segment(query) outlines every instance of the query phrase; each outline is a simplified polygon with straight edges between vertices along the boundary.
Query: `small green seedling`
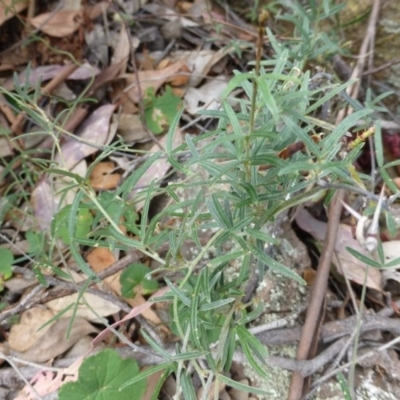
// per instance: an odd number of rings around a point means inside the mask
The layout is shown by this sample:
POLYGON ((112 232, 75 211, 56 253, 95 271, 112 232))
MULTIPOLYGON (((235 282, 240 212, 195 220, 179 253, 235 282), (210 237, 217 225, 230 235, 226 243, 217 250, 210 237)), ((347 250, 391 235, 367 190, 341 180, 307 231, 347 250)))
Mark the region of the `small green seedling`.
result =
POLYGON ((151 270, 150 268, 142 264, 132 264, 120 275, 120 281, 122 288, 121 293, 124 298, 131 298, 135 296, 135 294, 139 292, 144 295, 154 293, 158 288, 158 282, 153 279, 148 279, 147 277, 151 270))

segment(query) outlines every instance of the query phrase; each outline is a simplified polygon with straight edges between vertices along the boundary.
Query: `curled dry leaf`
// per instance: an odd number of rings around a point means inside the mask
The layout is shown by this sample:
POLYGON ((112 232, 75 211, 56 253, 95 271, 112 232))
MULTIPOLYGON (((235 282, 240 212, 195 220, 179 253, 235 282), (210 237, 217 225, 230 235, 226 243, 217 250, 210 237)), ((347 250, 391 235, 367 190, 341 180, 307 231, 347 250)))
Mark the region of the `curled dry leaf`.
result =
POLYGON ((97 190, 108 190, 115 189, 120 181, 121 175, 118 173, 113 173, 116 165, 112 162, 99 162, 94 168, 90 177, 90 183, 93 188, 97 190))
POLYGON ((57 37, 61 38, 70 35, 76 31, 81 25, 83 21, 82 14, 82 10, 60 10, 60 11, 44 13, 37 16, 31 19, 30 22, 33 26, 49 36, 57 37))
MULTIPOLYGON (((367 268, 366 264, 355 257, 346 250, 346 247, 351 248, 364 255, 370 257, 366 251, 353 236, 351 227, 340 223, 335 248, 336 253, 333 257, 333 261, 339 273, 346 276, 349 280, 361 285, 364 284, 365 275, 368 270, 366 283, 367 287, 380 291, 382 290, 382 278, 379 270, 371 267, 367 268)), ((321 241, 325 239, 327 224, 312 217, 310 213, 304 209, 298 211, 295 219, 300 228, 309 233, 316 239, 321 241)))

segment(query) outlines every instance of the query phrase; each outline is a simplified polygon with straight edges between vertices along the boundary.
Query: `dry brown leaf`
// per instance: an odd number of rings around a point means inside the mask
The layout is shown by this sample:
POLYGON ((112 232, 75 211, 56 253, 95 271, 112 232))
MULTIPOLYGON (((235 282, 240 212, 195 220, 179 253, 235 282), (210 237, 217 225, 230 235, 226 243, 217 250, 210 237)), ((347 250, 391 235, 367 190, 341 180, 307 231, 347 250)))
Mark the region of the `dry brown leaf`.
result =
POLYGON ((125 72, 130 52, 131 51, 129 41, 129 37, 127 33, 126 28, 124 24, 122 24, 118 41, 113 56, 111 60, 111 64, 117 64, 122 63, 121 68, 121 72, 125 72))
MULTIPOLYGON (((139 315, 145 315, 145 312, 149 311, 154 303, 150 302, 151 299, 161 296, 170 289, 167 287, 163 287, 165 288, 160 289, 149 298, 149 300, 144 302, 137 306, 133 307, 129 314, 128 314, 122 319, 111 325, 114 329, 120 325, 124 322, 133 318, 139 315)), ((94 346, 98 344, 107 336, 109 332, 109 328, 105 328, 92 342, 94 346)), ((164 330, 167 331, 167 329, 164 325, 164 330)))
POLYGON ((122 136, 126 142, 138 142, 140 143, 149 141, 151 139, 147 131, 144 129, 143 124, 138 114, 126 114, 122 114, 113 116, 118 123, 118 128, 117 133, 122 136))
MULTIPOLYGON (((61 152, 56 155, 55 161, 58 162, 60 167, 75 173, 85 178, 87 167, 85 158, 98 151, 99 145, 105 145, 109 144, 115 135, 116 129, 111 126, 110 122, 115 106, 108 104, 100 107, 92 113, 82 125, 76 134, 77 138, 72 139, 62 145, 61 152)), ((35 216, 41 229, 48 230, 50 226, 53 216, 61 207, 72 203, 75 196, 74 190, 69 189, 66 196, 62 189, 66 186, 70 184, 72 178, 55 175, 56 180, 53 175, 42 178, 32 192, 31 197, 31 202, 34 210, 35 216), (58 190, 59 195, 55 195, 58 190), (62 205, 59 203, 63 201, 62 205)))
MULTIPOLYGON (((15 76, 11 77, 4 83, 4 87, 8 90, 14 90, 16 80, 22 86, 28 84, 35 87, 39 82, 43 82, 51 79, 58 75, 63 70, 65 70, 65 65, 47 65, 45 66, 39 66, 35 68, 27 68, 18 74, 17 80, 15 76)), ((96 67, 91 66, 88 62, 85 62, 71 74, 68 76, 67 80, 84 80, 92 78, 96 76, 100 73, 100 70, 96 67)))
POLYGON ((221 100, 221 96, 226 87, 228 83, 228 79, 223 76, 219 76, 208 82, 199 88, 189 87, 184 97, 186 103, 186 107, 187 111, 193 115, 198 113, 201 110, 216 110, 220 108, 221 100))
MULTIPOLYGON (((9 156, 13 154, 13 150, 12 148, 8 137, 0 137, 0 157, 5 157, 9 156)), ((2 122, 5 124, 6 122, 3 120, 2 122)), ((1 120, 2 119, 5 117, 1 116, 1 120)), ((2 126, 4 126, 3 123, 2 126)))
POLYGON ((110 6, 111 2, 107 1, 98 1, 97 3, 93 5, 85 4, 85 12, 90 19, 93 20, 104 14, 109 6, 110 6))
POLYGON ((22 11, 28 6, 29 2, 28 0, 22 0, 18 1, 12 0, 2 0, 0 3, 0 25, 1 25, 6 21, 11 18, 15 15, 22 11))
POLYGON ((32 53, 31 49, 27 46, 21 46, 16 49, 12 47, 0 53, 0 71, 12 70, 14 71, 16 70, 16 66, 28 63, 32 60, 32 53))
MULTIPOLYGON (((139 188, 147 187, 153 179, 160 179, 166 174, 170 167, 170 165, 167 158, 160 158, 152 164, 141 177, 135 186, 139 188)), ((178 128, 174 135, 173 142, 173 148, 179 147, 182 142, 182 134, 178 128)), ((135 189, 128 194, 128 199, 133 200, 140 191, 140 189, 135 189)), ((144 204, 144 199, 139 201, 135 202, 135 207, 136 211, 140 211, 144 204)), ((153 153, 159 150, 158 144, 154 144, 148 153, 153 153)), ((167 138, 165 134, 159 141, 164 146, 167 138)))
POLYGON ((8 341, 10 348, 16 351, 24 352, 31 348, 33 344, 45 335, 50 326, 49 325, 38 331, 39 328, 51 319, 54 315, 53 311, 43 308, 35 307, 24 312, 21 317, 20 323, 12 326, 9 335, 8 341))
MULTIPOLYGON (((380 291, 382 290, 382 277, 380 271, 375 268, 367 268, 366 264, 355 257, 346 250, 346 247, 351 248, 368 257, 367 251, 358 242, 353 236, 351 227, 340 223, 335 248, 335 253, 333 257, 333 261, 339 273, 346 276, 349 280, 363 286, 366 272, 368 271, 366 283, 367 287, 380 291)), ((325 239, 327 224, 314 218, 304 209, 300 209, 296 215, 296 221, 300 228, 309 233, 316 239, 321 241, 325 239)))
MULTIPOLYGON (((46 306, 56 314, 62 311, 72 304, 79 302, 76 311, 73 307, 62 315, 66 317, 71 317, 75 311, 77 316, 93 322, 102 322, 102 317, 107 317, 120 311, 120 308, 111 302, 93 294, 86 293, 80 297, 80 293, 73 293, 73 294, 52 300, 46 303, 46 306), (95 314, 92 309, 96 312, 95 314)), ((84 277, 73 271, 69 271, 76 283, 84 280, 84 277)))
MULTIPOLYGON (((96 247, 87 255, 86 260, 90 265, 94 272, 98 273, 107 268, 111 265, 117 261, 113 254, 109 249, 101 247, 96 247)), ((111 276, 104 279, 104 280, 114 292, 120 294, 120 289, 119 278, 120 272, 111 276)))
MULTIPOLYGON (((141 91, 143 97, 147 89, 152 88, 156 91, 169 79, 176 75, 178 71, 182 68, 186 61, 184 59, 172 64, 167 67, 160 70, 139 71, 138 74, 139 80, 141 87, 141 91)), ((127 91, 129 97, 134 103, 138 103, 140 99, 139 96, 139 92, 137 86, 136 74, 126 74, 122 76, 126 79, 127 85, 129 88, 127 91)))
POLYGON ((169 79, 167 81, 171 86, 176 87, 180 86, 184 86, 188 84, 190 79, 190 74, 191 72, 189 68, 185 63, 180 70, 179 73, 173 76, 169 79))
POLYGON ((74 319, 70 333, 69 338, 66 337, 66 333, 71 322, 71 318, 62 318, 57 320, 47 331, 45 335, 44 335, 32 345, 30 349, 25 352, 17 354, 19 357, 27 361, 39 363, 46 362, 62 354, 75 344, 79 340, 84 336, 99 331, 83 318, 78 317, 74 319))
POLYGON ((97 108, 86 120, 76 134, 82 141, 72 139, 62 145, 61 154, 57 154, 55 161, 59 163, 61 167, 71 170, 72 168, 82 160, 98 151, 98 145, 108 145, 111 141, 115 133, 110 131, 110 121, 116 106, 108 104, 97 108))
POLYGON ((115 164, 112 162, 100 162, 94 167, 90 176, 90 183, 93 188, 97 190, 110 190, 116 188, 121 178, 121 174, 117 173, 112 173, 115 168, 115 164))
MULTIPOLYGON (((102 317, 106 317, 118 313, 121 309, 111 302, 93 294, 87 293, 81 296, 77 293, 75 293, 70 295, 52 300, 46 303, 47 307, 57 313, 62 311, 71 304, 79 302, 79 304, 76 309, 76 315, 86 320, 101 324, 103 321, 102 317)), ((72 317, 75 311, 74 309, 70 309, 62 315, 68 317, 72 317)))
MULTIPOLYGON (((116 261, 114 256, 109 249, 99 247, 92 250, 87 256, 87 260, 90 265, 94 271, 98 273, 108 267, 116 261)), ((119 295, 121 295, 121 291, 120 276, 122 272, 121 271, 113 275, 104 279, 104 283, 105 281, 113 291, 119 295)), ((162 322, 154 311, 148 307, 143 310, 142 315, 147 319, 155 324, 161 324, 162 322)), ((124 299, 133 308, 147 303, 143 296, 137 293, 133 299, 124 299)))
POLYGON ((29 21, 34 27, 40 30, 44 33, 50 36, 57 37, 61 38, 72 34, 80 27, 83 21, 82 14, 82 10, 59 10, 61 11, 43 13, 33 18, 29 21))

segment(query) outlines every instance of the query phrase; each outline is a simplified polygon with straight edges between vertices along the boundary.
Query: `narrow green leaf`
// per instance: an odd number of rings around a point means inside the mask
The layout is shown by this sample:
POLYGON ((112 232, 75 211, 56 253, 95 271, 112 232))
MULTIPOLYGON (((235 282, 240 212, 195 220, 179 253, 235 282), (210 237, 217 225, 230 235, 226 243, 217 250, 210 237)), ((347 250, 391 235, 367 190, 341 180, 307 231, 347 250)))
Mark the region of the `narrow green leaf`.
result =
POLYGON ((224 382, 227 386, 243 391, 256 394, 257 395, 266 396, 265 399, 268 399, 273 393, 260 389, 240 383, 233 380, 223 375, 219 374, 217 376, 218 380, 224 382))
POLYGON ((197 399, 196 394, 194 389, 192 380, 191 376, 186 373, 186 371, 182 371, 182 372, 180 376, 180 380, 182 385, 182 390, 184 397, 184 399, 197 399))
POLYGON ((161 371, 165 369, 168 369, 171 365, 170 361, 166 363, 163 363, 158 365, 152 366, 140 372, 133 378, 125 382, 121 387, 121 389, 124 389, 130 386, 135 384, 140 381, 147 378, 148 377, 159 371, 161 371))
POLYGON ((276 272, 296 281, 304 286, 306 283, 299 275, 289 268, 275 260, 264 252, 260 251, 258 248, 253 245, 249 245, 252 252, 255 257, 276 272))
POLYGON ((374 137, 375 153, 378 167, 381 168, 384 164, 384 153, 383 148, 382 137, 381 124, 379 119, 375 121, 375 130, 374 137))
POLYGON ((191 300, 185 295, 184 295, 182 291, 175 287, 175 285, 167 278, 165 278, 165 281, 169 287, 172 291, 186 306, 190 308, 191 306, 191 300))
POLYGON ((382 265, 369 257, 361 253, 356 250, 349 247, 346 247, 346 250, 355 257, 359 260, 375 268, 380 268, 383 266, 382 265))
POLYGON ((150 203, 154 195, 155 180, 151 180, 149 187, 146 192, 146 196, 145 201, 143 206, 143 210, 141 214, 140 235, 143 242, 144 243, 146 243, 146 237, 147 225, 149 214, 150 203))
POLYGON ((227 298, 223 299, 209 303, 203 304, 199 307, 199 311, 208 311, 213 310, 231 303, 235 301, 235 299, 233 298, 227 298))

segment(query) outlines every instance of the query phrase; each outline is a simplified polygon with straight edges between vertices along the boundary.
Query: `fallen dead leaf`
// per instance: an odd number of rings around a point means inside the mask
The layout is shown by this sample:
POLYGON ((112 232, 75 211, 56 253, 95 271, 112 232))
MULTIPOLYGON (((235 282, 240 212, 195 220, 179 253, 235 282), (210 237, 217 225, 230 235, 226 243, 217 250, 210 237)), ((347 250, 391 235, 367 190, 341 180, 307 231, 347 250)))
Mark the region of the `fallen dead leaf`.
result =
POLYGON ((189 83, 191 72, 189 68, 185 63, 180 70, 179 73, 173 76, 169 79, 167 81, 171 86, 176 87, 185 86, 189 83))
POLYGON ((8 340, 10 348, 16 351, 23 352, 27 351, 36 342, 45 335, 50 326, 49 325, 40 330, 37 330, 55 316, 51 310, 44 308, 35 307, 24 312, 21 317, 20 323, 12 326, 10 332, 8 340))
POLYGON ((33 26, 41 31, 46 34, 50 36, 62 38, 66 36, 70 35, 76 31, 81 25, 83 21, 82 14, 82 10, 60 10, 55 12, 49 12, 41 14, 33 18, 29 21, 33 26))
POLYGON ((41 363, 46 362, 62 354, 75 344, 80 339, 84 336, 99 331, 83 318, 78 317, 74 319, 68 339, 66 333, 71 322, 71 318, 61 318, 54 322, 44 335, 33 344, 27 352, 18 353, 18 356, 24 360, 32 362, 41 363))
POLYGON ((198 113, 201 110, 215 110, 219 109, 221 102, 221 96, 226 87, 228 83, 228 79, 224 76, 219 76, 208 82, 199 88, 189 87, 184 97, 186 103, 186 107, 187 111, 193 115, 198 113))
MULTIPOLYGON (((147 378, 146 391, 141 400, 150 400, 152 399, 157 386, 161 377, 165 370, 161 370, 151 375, 147 378)), ((143 367, 143 371, 149 368, 151 366, 143 367)))
POLYGON ((110 6, 111 2, 107 1, 98 1, 98 2, 92 5, 88 4, 85 4, 85 12, 90 19, 93 20, 104 14, 109 6, 110 6))
MULTIPOLYGON (((94 271, 98 273, 108 267, 116 261, 114 256, 109 249, 99 247, 92 250, 87 256, 87 260, 94 271)), ((116 294, 121 295, 121 291, 120 276, 122 272, 122 271, 104 279, 107 284, 116 294)), ((143 317, 157 325, 161 325, 162 322, 156 313, 150 307, 144 307, 142 313, 143 317)), ((124 299, 133 308, 140 306, 147 303, 146 299, 138 293, 134 298, 124 299)))
MULTIPOLYGON (((77 138, 72 139, 62 145, 61 152, 56 155, 55 159, 59 164, 59 168, 64 168, 82 177, 86 176, 87 167, 85 158, 98 151, 99 146, 109 144, 115 135, 116 127, 112 128, 110 122, 115 106, 108 104, 100 107, 92 113, 82 125, 76 134, 77 138)), ((48 230, 54 215, 60 208, 66 205, 71 204, 74 199, 75 194, 74 190, 69 189, 66 196, 62 192, 64 187, 70 183, 71 179, 58 175, 44 176, 38 183, 32 192, 31 197, 31 203, 40 228, 44 230, 48 230), (59 195, 55 195, 58 190, 59 195), (59 203, 62 199, 63 203, 59 203)))
MULTIPOLYGON (((368 253, 366 251, 353 236, 351 227, 340 223, 335 248, 335 252, 333 257, 333 261, 339 273, 346 276, 349 280, 363 286, 366 272, 368 271, 366 282, 367 287, 380 291, 382 290, 382 277, 379 270, 371 267, 367 268, 366 264, 355 257, 346 250, 346 247, 351 248, 368 257, 368 253)), ((310 213, 303 208, 297 212, 295 219, 300 228, 309 233, 316 239, 320 241, 324 240, 327 227, 327 224, 312 217, 310 213)))
MULTIPOLYGON (((161 296, 166 293, 169 289, 170 291, 169 287, 165 287, 154 293, 146 302, 146 300, 138 306, 134 306, 129 314, 128 314, 122 319, 111 325, 111 327, 116 328, 124 322, 133 318, 139 315, 145 316, 145 312, 152 311, 155 315, 154 311, 150 310, 150 309, 154 303, 150 302, 151 299, 161 296)), ((106 328, 96 336, 92 343, 95 346, 101 342, 109 333, 109 328, 106 328)), ((160 321, 158 318, 157 316, 158 321, 160 321)))
POLYGON ((79 139, 72 139, 62 145, 61 153, 57 154, 55 159, 61 167, 69 170, 82 160, 98 151, 98 145, 108 145, 113 138, 115 132, 111 132, 109 128, 111 118, 116 106, 108 104, 97 108, 86 120, 76 134, 79 139))
MULTIPOLYGON (((153 88, 155 92, 168 80, 173 78, 177 73, 183 66, 185 64, 186 60, 183 59, 179 61, 172 64, 165 68, 158 70, 139 71, 138 74, 141 90, 142 95, 143 97, 147 89, 153 88)), ((139 92, 137 87, 137 83, 136 74, 126 74, 121 76, 126 79, 126 81, 128 88, 126 91, 128 93, 129 97, 134 103, 138 103, 140 101, 139 92)))
MULTIPOLYGON (((49 65, 45 66, 39 66, 35 68, 27 68, 18 74, 17 80, 15 77, 10 78, 4 83, 4 87, 8 90, 14 90, 14 86, 16 81, 21 85, 27 85, 35 86, 39 81, 42 82, 52 79, 56 76, 63 70, 65 70, 65 65, 49 65)), ((96 76, 100 73, 99 69, 90 65, 89 63, 85 62, 72 73, 68 76, 67 80, 84 80, 92 78, 96 76)))
MULTIPOLYGON (((400 258, 400 240, 393 240, 391 241, 383 242, 382 245, 384 255, 384 259, 386 264, 398 258, 400 258)), ((391 267, 390 269, 400 269, 400 263, 395 267, 391 267)), ((375 257, 377 261, 378 261, 378 257, 375 257)))
MULTIPOLYGON (((157 179, 162 179, 169 169, 170 165, 167 158, 159 158, 148 168, 138 181, 136 185, 134 190, 129 193, 128 199, 134 200, 138 193, 142 190, 143 187, 147 187, 152 180, 157 179)), ((174 135, 173 142, 173 148, 179 147, 182 142, 182 134, 178 128, 174 135)), ((140 199, 135 202, 135 210, 139 211, 143 208, 144 200, 140 199)), ((158 144, 154 144, 149 152, 150 154, 160 150, 159 149, 158 144)), ((160 140, 161 145, 165 145, 167 137, 165 134, 160 140)))
POLYGON ((121 174, 112 172, 115 170, 115 164, 112 162, 100 162, 94 167, 90 176, 90 183, 93 188, 97 190, 110 190, 116 188, 121 178, 121 174))
POLYGON ((140 143, 149 141, 151 138, 148 133, 144 128, 139 115, 137 114, 122 114, 120 115, 114 115, 112 119, 118 122, 118 128, 117 133, 123 137, 125 141, 129 143, 133 142, 140 143))
POLYGON ((129 55, 131 50, 129 42, 129 37, 127 33, 126 28, 124 24, 122 24, 119 36, 119 39, 112 58, 111 60, 111 64, 117 64, 122 63, 121 68, 121 72, 125 72, 128 61, 129 55))
MULTIPOLYGON (((102 321, 102 317, 107 317, 120 311, 120 308, 111 302, 93 294, 87 293, 81 296, 78 292, 70 295, 52 300, 46 303, 46 306, 56 314, 62 311, 72 304, 79 302, 79 303, 76 309, 72 308, 65 312, 62 316, 70 317, 76 313, 76 315, 89 321, 101 323, 102 321)), ((79 282, 85 279, 84 277, 73 271, 68 272, 71 274, 75 282, 79 282)))

